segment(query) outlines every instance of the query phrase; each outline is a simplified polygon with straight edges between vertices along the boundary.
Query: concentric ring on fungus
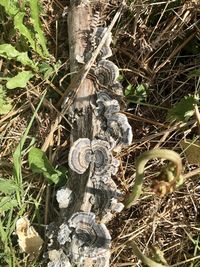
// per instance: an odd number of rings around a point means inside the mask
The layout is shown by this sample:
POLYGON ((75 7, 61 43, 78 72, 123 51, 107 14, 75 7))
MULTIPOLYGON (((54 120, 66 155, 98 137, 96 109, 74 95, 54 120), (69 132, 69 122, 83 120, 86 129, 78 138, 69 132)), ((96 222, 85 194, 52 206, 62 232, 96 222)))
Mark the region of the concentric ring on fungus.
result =
POLYGON ((91 254, 95 247, 96 248, 108 249, 110 245, 111 239, 111 237, 108 230, 104 224, 99 224, 95 222, 95 214, 90 212, 91 213, 82 212, 78 212, 74 214, 73 214, 71 218, 68 221, 69 226, 70 228, 74 228, 74 231, 72 231, 72 239, 76 240, 76 244, 80 246, 81 247, 85 246, 88 247, 91 254))
POLYGON ((82 174, 87 170, 91 161, 91 143, 89 139, 87 138, 80 138, 74 142, 70 149, 68 159, 68 163, 70 168, 77 173, 82 174))
POLYGON ((94 167, 94 178, 98 178, 96 177, 103 178, 101 177, 105 175, 107 176, 111 176, 111 174, 115 174, 116 173, 116 169, 118 166, 119 165, 115 163, 119 162, 114 158, 110 149, 110 145, 107 141, 99 140, 93 140, 92 143, 92 151, 94 155, 94 163, 93 161, 94 167))
POLYGON ((108 60, 101 60, 97 63, 99 64, 94 68, 94 73, 100 85, 107 86, 112 86, 113 83, 116 82, 117 78, 119 75, 119 70, 117 66, 112 62, 108 60))
POLYGON ((103 181, 99 180, 93 182, 93 187, 92 192, 93 190, 94 199, 93 204, 94 202, 93 208, 96 214, 102 219, 107 216, 108 213, 115 212, 120 212, 123 208, 123 204, 118 202, 118 198, 122 197, 122 193, 118 190, 116 184, 111 180, 110 179, 108 183, 104 183, 103 181))

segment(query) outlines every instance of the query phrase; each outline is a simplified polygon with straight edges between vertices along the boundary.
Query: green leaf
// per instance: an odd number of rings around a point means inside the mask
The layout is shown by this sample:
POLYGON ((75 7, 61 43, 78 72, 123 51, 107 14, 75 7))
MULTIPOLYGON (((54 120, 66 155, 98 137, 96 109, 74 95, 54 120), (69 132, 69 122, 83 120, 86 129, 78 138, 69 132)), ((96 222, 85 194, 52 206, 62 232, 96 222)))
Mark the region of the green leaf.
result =
POLYGON ((0 179, 0 192, 3 192, 5 194, 10 194, 16 191, 17 190, 19 189, 17 187, 13 180, 8 180, 0 179))
POLYGON ((30 9, 31 13, 31 20, 34 27, 35 32, 37 32, 36 37, 38 42, 41 46, 43 50, 43 52, 45 56, 49 56, 49 53, 46 46, 46 39, 43 33, 41 26, 40 17, 40 13, 38 4, 38 0, 29 0, 30 9))
POLYGON ((6 91, 2 88, 4 87, 0 85, 0 115, 3 115, 8 113, 12 108, 11 99, 10 100, 7 96, 6 98, 6 91))
POLYGON ((199 98, 198 96, 188 95, 183 98, 168 112, 168 119, 172 121, 175 120, 186 122, 192 115, 193 117, 194 111, 194 106, 195 104, 199 104, 199 98))
POLYGON ((36 40, 36 36, 25 26, 23 22, 25 14, 27 13, 23 12, 18 12, 14 17, 14 22, 15 28, 19 30, 19 31, 28 41, 32 49, 38 53, 42 58, 43 56, 43 55, 42 51, 38 45, 37 46, 36 40))
POLYGON ((40 74, 41 73, 43 73, 45 80, 46 78, 48 79, 52 74, 53 72, 54 74, 54 70, 53 67, 48 64, 49 63, 43 62, 42 62, 39 67, 40 74))
POLYGON ((141 101, 146 100, 148 91, 148 84, 141 84, 137 85, 137 86, 135 90, 135 94, 139 101, 141 101))
POLYGON ((32 147, 34 148, 31 148, 28 155, 28 159, 29 165, 30 167, 33 172, 43 174, 43 175, 47 180, 49 183, 53 183, 57 184, 62 174, 63 173, 59 171, 54 169, 54 168, 48 159, 46 155, 41 149, 36 148, 32 147))
POLYGON ((15 49, 15 47, 10 44, 4 44, 0 45, 0 56, 1 56, 9 60, 11 60, 12 59, 22 63, 22 65, 27 66, 25 65, 29 66, 35 70, 37 70, 37 68, 35 64, 28 56, 27 52, 20 52, 15 49))
POLYGON ((0 0, 0 5, 2 5, 5 9, 6 13, 10 16, 11 16, 14 21, 15 30, 16 28, 22 36, 24 36, 29 43, 32 49, 42 57, 44 58, 45 56, 41 48, 37 43, 38 35, 40 40, 41 38, 41 33, 36 35, 33 31, 26 26, 25 26, 24 22, 24 18, 26 14, 25 10, 23 8, 22 10, 19 6, 18 0, 0 0))
POLYGON ((125 96, 129 98, 130 98, 130 102, 131 100, 134 101, 146 101, 146 100, 148 93, 149 85, 145 83, 143 84, 139 84, 135 87, 134 87, 130 84, 126 87, 125 92, 125 96))
POLYGON ((9 89, 21 88, 25 88, 27 84, 28 81, 34 76, 32 72, 30 71, 23 71, 19 73, 15 76, 9 79, 7 83, 6 82, 6 87, 9 89))
POLYGON ((5 197, 1 198, 0 199, 0 214, 13 208, 17 206, 18 205, 17 200, 8 196, 5 197))
POLYGON ((133 92, 133 87, 130 83, 125 89, 125 96, 128 96, 132 94, 133 92))
POLYGON ((15 15, 19 12, 18 1, 19 0, 1 0, 0 3, 0 5, 4 7, 7 14, 11 16, 15 15))

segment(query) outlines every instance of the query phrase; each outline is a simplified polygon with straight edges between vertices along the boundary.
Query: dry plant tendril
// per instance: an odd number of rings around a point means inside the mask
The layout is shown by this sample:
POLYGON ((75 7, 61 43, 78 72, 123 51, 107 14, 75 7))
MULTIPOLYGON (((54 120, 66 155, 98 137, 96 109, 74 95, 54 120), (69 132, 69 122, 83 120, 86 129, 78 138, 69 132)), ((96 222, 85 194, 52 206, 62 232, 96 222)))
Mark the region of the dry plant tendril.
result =
POLYGON ((145 152, 137 158, 136 163, 136 177, 132 191, 124 200, 124 204, 126 208, 130 208, 137 200, 140 196, 142 192, 142 187, 144 176, 145 166, 149 160, 156 158, 160 158, 168 160, 172 162, 174 166, 174 175, 171 170, 171 165, 168 165, 168 170, 170 177, 166 177, 166 178, 170 178, 170 181, 160 181, 160 185, 159 182, 156 189, 157 193, 161 193, 161 196, 167 193, 172 191, 176 185, 176 181, 177 183, 181 175, 182 167, 182 162, 180 157, 179 154, 171 150, 165 149, 155 149, 153 150, 147 151, 145 152), (173 177, 170 176, 173 174, 173 177))

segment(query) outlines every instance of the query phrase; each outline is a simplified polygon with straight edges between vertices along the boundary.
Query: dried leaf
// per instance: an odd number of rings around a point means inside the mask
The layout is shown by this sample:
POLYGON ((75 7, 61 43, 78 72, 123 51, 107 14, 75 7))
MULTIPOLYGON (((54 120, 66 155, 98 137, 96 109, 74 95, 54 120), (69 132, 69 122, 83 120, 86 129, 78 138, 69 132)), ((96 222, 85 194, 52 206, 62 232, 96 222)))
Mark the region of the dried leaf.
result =
POLYGON ((25 252, 29 254, 38 254, 42 246, 43 242, 43 241, 33 226, 30 226, 30 222, 27 217, 22 217, 16 221, 16 233, 18 237, 18 243, 23 252, 25 252))
POLYGON ((184 151, 189 164, 195 164, 200 165, 200 141, 195 141, 187 139, 188 140, 182 140, 181 142, 181 146, 184 151))

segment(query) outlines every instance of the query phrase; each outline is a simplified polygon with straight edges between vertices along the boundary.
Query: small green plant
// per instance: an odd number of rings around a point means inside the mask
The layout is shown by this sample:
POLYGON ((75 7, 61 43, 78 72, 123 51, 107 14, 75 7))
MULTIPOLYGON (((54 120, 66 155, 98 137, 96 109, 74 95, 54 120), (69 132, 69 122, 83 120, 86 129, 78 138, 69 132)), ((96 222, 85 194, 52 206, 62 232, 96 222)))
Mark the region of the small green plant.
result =
MULTIPOLYGON (((0 213, 6 215, 0 218, 0 238, 2 245, 0 242, 0 247, 4 253, 4 257, 2 267, 6 262, 10 266, 17 266, 17 260, 15 256, 15 252, 12 249, 11 236, 14 231, 15 227, 15 223, 19 216, 25 212, 26 206, 24 199, 25 196, 23 188, 24 188, 23 184, 22 167, 22 159, 26 152, 28 148, 24 148, 25 142, 28 138, 28 134, 39 109, 44 99, 46 93, 44 93, 38 105, 35 110, 31 119, 18 145, 13 154, 13 175, 10 179, 6 180, 4 179, 0 179, 0 213), (14 209, 18 210, 17 215, 13 213, 14 209)), ((34 141, 34 139, 31 139, 30 146, 34 141)))
POLYGON ((129 102, 133 102, 136 103, 134 102, 146 101, 148 94, 148 85, 146 84, 139 84, 135 87, 134 87, 130 84, 126 87, 125 91, 125 95, 127 99, 129 102))
POLYGON ((30 0, 24 1, 24 4, 20 5, 19 1, 13 0, 1 0, 0 5, 4 7, 5 11, 10 18, 12 18, 14 25, 15 29, 17 29, 21 36, 23 36, 28 42, 31 48, 43 58, 48 57, 49 57, 49 53, 46 46, 46 40, 44 36, 44 34, 41 28, 40 18, 39 16, 40 12, 40 8, 38 2, 38 0, 30 0), (32 23, 33 29, 29 26, 28 27, 28 23, 25 23, 26 9, 27 5, 30 9, 30 19, 29 21, 31 25, 32 23))
POLYGON ((12 108, 12 102, 8 97, 6 99, 7 89, 24 88, 26 87, 28 82, 37 74, 41 75, 43 79, 47 79, 58 70, 60 63, 53 63, 53 57, 49 53, 46 44, 46 38, 45 38, 40 19, 41 7, 38 0, 27 0, 20 4, 20 1, 12 0, 2 0, 0 3, 0 11, 4 13, 6 18, 13 21, 14 31, 12 34, 17 40, 16 44, 8 43, 3 38, 0 42, 0 57, 4 58, 5 61, 16 63, 13 71, 6 75, 0 77, 3 85, 0 89, 0 110, 0 114, 7 114, 12 108), (27 16, 27 12, 30 12, 30 17, 27 16))
POLYGON ((42 174, 47 180, 50 184, 52 183, 57 184, 60 180, 60 179, 63 174, 61 171, 55 169, 52 165, 48 159, 46 155, 41 149, 32 147, 29 152, 28 157, 29 166, 34 173, 42 174))
POLYGON ((195 105, 199 105, 199 96, 197 95, 188 95, 181 99, 168 113, 168 119, 171 120, 175 120, 185 122, 189 120, 193 115, 195 111, 194 112, 194 107, 195 105))

